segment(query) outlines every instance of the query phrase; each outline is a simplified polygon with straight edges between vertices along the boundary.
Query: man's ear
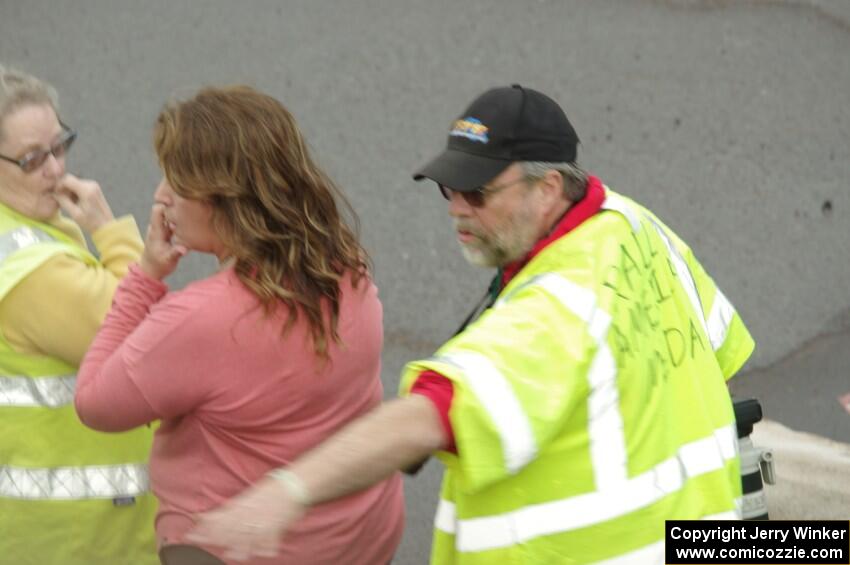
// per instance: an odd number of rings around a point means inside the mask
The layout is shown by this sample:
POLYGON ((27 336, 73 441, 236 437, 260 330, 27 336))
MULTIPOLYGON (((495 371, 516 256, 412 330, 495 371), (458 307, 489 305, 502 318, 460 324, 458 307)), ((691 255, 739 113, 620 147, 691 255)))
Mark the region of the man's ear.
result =
POLYGON ((559 201, 566 200, 564 194, 564 180, 562 175, 557 171, 553 169, 548 169, 545 174, 538 182, 541 190, 547 203, 553 205, 559 201))

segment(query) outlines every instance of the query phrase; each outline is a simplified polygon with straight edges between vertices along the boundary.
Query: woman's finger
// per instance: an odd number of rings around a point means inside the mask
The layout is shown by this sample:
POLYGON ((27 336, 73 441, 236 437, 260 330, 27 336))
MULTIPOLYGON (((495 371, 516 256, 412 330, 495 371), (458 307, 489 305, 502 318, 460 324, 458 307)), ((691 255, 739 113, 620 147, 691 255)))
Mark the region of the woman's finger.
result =
POLYGON ((69 173, 63 176, 56 189, 56 194, 65 196, 78 207, 74 210, 76 215, 72 217, 83 229, 91 233, 114 219, 111 209, 103 194, 99 184, 95 181, 80 179, 69 173))
POLYGON ((160 204, 153 204, 151 211, 151 216, 148 228, 148 237, 152 238, 155 241, 170 241, 170 235, 164 215, 164 206, 160 204))
MULTIPOLYGON (((79 202, 88 193, 86 182, 67 172, 61 179, 57 188, 57 192, 63 193, 70 197, 75 202, 79 202)), ((89 183, 96 184, 91 181, 88 181, 89 183)))
POLYGON ((68 214, 73 219, 80 217, 81 211, 75 200, 67 193, 60 189, 54 192, 54 198, 60 206, 64 212, 68 214))

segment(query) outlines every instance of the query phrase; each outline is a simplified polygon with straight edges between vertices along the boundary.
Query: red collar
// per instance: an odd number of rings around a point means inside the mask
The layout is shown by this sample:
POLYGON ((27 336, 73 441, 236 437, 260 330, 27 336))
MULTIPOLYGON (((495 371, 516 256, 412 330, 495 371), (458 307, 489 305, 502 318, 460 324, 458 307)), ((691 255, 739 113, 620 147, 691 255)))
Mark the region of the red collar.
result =
POLYGON ((528 254, 523 258, 507 265, 502 270, 501 288, 503 288, 527 263, 549 245, 563 236, 597 213, 600 209, 605 199, 605 191, 599 178, 589 174, 585 197, 571 206, 546 237, 539 240, 528 254))

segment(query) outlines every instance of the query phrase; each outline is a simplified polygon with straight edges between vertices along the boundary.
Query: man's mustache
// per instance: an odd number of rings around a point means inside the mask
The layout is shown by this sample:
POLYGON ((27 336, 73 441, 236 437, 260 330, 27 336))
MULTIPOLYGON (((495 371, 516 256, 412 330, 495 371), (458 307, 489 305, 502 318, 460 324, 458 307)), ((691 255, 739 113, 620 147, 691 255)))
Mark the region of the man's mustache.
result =
POLYGON ((456 220, 453 222, 454 226, 454 230, 457 232, 464 231, 462 232, 467 232, 477 237, 480 237, 480 235, 476 229, 472 226, 465 222, 461 220, 456 220))

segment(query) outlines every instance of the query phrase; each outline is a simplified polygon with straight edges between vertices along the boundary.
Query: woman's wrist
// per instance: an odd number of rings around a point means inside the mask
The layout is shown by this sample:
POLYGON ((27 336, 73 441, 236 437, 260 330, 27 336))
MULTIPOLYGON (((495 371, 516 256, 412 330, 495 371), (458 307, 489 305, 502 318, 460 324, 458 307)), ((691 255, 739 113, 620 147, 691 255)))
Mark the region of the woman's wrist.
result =
POLYGON ((148 277, 155 280, 160 281, 164 278, 160 270, 156 268, 156 266, 146 259, 144 252, 138 264, 140 271, 148 277))

